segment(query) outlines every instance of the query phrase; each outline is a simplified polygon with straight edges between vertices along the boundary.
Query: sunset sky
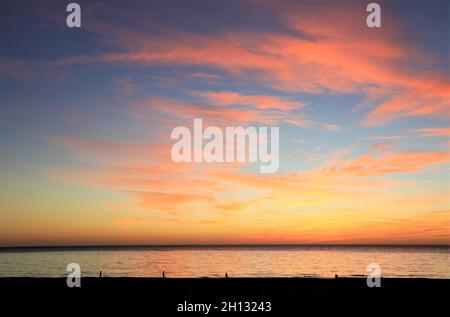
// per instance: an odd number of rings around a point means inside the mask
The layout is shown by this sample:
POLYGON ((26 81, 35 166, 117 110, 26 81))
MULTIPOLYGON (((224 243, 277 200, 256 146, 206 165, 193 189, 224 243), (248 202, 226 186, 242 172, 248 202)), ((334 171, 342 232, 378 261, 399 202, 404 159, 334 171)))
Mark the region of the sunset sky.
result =
POLYGON ((65 1, 29 2, 1 0, 0 7, 0 200, 0 246, 21 245, 112 244, 324 243, 381 244, 448 244, 450 223, 449 142, 449 3, 445 2, 379 2, 382 7, 382 28, 366 27, 366 2, 222 1, 169 1, 165 2, 79 1, 82 9, 82 28, 67 28, 65 1), (193 118, 202 118, 204 126, 280 126, 280 168, 276 174, 260 174, 259 163, 173 163, 170 156, 172 129, 178 126, 192 127, 193 118))

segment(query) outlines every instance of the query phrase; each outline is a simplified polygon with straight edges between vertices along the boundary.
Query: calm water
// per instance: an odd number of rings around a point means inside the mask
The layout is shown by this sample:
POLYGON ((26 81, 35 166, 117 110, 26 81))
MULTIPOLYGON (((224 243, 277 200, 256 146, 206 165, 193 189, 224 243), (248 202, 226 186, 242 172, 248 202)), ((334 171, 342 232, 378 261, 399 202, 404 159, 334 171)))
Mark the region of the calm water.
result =
POLYGON ((336 273, 342 276, 356 276, 367 275, 366 267, 370 263, 378 263, 381 267, 383 277, 411 277, 450 278, 448 247, 329 246, 310 246, 210 247, 139 247, 83 248, 29 249, 0 249, 0 277, 17 276, 50 277, 64 276, 66 272, 66 264, 74 262, 80 264, 84 276, 97 276, 99 271, 103 270, 105 276, 124 276, 147 277, 160 276, 163 269, 168 277, 220 277, 227 271, 230 276, 251 277, 274 276, 299 276, 332 277, 336 273))

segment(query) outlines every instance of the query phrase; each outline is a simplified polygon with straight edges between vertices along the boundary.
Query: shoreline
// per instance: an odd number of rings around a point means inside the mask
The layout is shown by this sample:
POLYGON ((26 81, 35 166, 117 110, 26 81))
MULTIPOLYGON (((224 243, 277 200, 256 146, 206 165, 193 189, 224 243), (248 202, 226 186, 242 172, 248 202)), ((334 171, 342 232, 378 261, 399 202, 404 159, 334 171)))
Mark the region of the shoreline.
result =
POLYGON ((0 252, 20 251, 31 250, 65 250, 69 249, 76 250, 89 250, 93 249, 98 250, 106 249, 104 250, 145 249, 192 249, 203 249, 214 248, 221 249, 240 248, 244 249, 253 248, 259 249, 274 248, 315 248, 325 248, 329 247, 333 248, 338 247, 361 248, 365 247, 374 248, 430 248, 450 248, 450 244, 344 244, 280 244, 247 244, 242 244, 128 244, 109 244, 63 245, 0 245, 0 252))

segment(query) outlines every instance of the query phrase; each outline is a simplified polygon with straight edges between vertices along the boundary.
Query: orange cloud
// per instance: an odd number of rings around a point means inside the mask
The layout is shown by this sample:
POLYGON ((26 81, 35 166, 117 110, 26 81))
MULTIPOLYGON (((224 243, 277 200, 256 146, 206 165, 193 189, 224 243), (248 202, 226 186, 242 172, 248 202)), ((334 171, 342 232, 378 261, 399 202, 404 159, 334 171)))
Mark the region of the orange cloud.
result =
POLYGON ((321 172, 330 173, 343 176, 357 176, 361 177, 382 175, 398 173, 411 173, 420 172, 435 164, 449 163, 450 159, 447 152, 429 151, 417 151, 393 152, 386 150, 377 151, 360 156, 355 159, 341 159, 337 160, 327 167, 323 168, 321 172))
POLYGON ((207 99, 215 104, 222 106, 241 105, 250 106, 263 109, 269 109, 290 110, 295 109, 302 108, 306 105, 304 103, 292 100, 286 98, 263 95, 243 95, 239 93, 229 91, 225 91, 213 92, 198 92, 197 95, 207 99))
POLYGON ((450 135, 450 128, 446 127, 444 128, 426 128, 409 130, 409 132, 413 132, 418 133, 422 136, 427 137, 449 137, 450 135))
POLYGON ((146 207, 154 205, 160 210, 166 211, 176 210, 182 207, 187 207, 189 203, 200 201, 211 202, 215 201, 214 197, 210 196, 208 192, 204 192, 203 194, 192 193, 194 192, 192 191, 186 193, 172 192, 130 191, 129 193, 139 198, 140 203, 146 207))
POLYGON ((405 137, 401 136, 395 135, 393 136, 372 136, 362 138, 365 140, 393 140, 402 139, 405 137))

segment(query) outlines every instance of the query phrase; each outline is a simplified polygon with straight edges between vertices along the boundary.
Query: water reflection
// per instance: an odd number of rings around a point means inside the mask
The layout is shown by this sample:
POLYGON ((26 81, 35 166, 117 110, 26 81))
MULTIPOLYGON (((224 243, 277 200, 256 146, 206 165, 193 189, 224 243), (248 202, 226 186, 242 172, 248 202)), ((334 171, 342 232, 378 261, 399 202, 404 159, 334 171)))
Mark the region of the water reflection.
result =
POLYGON ((289 277, 296 276, 333 277, 335 273, 341 276, 364 276, 368 274, 366 270, 368 264, 374 262, 381 266, 383 276, 388 277, 400 276, 440 278, 450 278, 448 247, 374 247, 313 246, 279 247, 191 247, 151 248, 74 249, 15 251, 0 252, 0 276, 31 276, 40 277, 49 276, 53 277, 66 275, 66 265, 73 262, 80 263, 84 276, 98 276, 98 272, 102 269, 105 276, 159 277, 164 269, 167 277, 223 277, 226 271, 232 277, 255 277, 270 276, 289 277))

